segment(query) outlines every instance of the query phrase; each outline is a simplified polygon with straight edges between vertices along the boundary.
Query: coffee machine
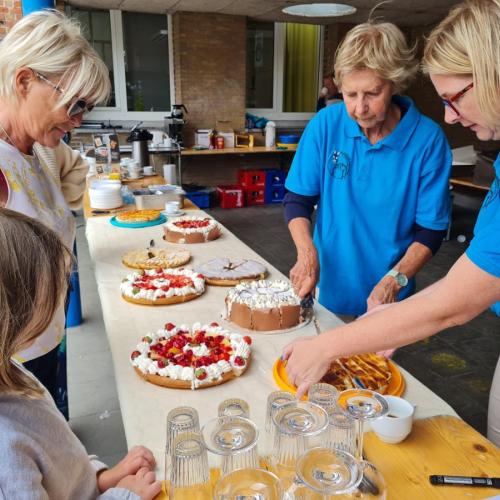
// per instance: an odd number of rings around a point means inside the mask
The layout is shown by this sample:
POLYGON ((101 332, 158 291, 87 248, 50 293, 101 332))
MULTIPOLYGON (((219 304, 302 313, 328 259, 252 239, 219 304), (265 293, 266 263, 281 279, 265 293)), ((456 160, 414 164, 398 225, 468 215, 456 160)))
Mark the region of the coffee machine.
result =
POLYGON ((173 139, 179 146, 179 147, 183 147, 182 129, 187 122, 184 118, 184 114, 183 109, 187 114, 188 112, 187 108, 182 104, 172 104, 170 113, 165 116, 165 128, 168 132, 169 137, 173 139))

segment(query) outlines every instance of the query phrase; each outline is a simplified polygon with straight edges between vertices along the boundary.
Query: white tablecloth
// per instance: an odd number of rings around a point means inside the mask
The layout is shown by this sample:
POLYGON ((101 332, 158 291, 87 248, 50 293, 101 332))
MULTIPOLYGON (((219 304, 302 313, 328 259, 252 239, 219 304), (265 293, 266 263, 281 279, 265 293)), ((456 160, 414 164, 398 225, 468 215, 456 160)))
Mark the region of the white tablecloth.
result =
MULTIPOLYGON (((86 232, 92 258, 95 264, 95 272, 106 330, 112 354, 119 398, 128 447, 141 444, 151 448, 157 459, 159 470, 163 471, 163 453, 165 442, 165 423, 167 411, 177 406, 185 405, 193 406, 199 411, 201 424, 217 415, 218 403, 227 398, 241 397, 250 404, 251 417, 260 429, 264 429, 266 397, 269 393, 278 389, 272 377, 272 366, 280 355, 284 345, 297 337, 316 334, 312 323, 291 333, 270 335, 253 333, 253 353, 251 365, 246 373, 238 379, 216 387, 194 391, 166 389, 149 384, 138 377, 129 362, 130 355, 141 338, 149 332, 159 329, 168 321, 177 324, 186 323, 219 321, 227 288, 209 286, 203 296, 190 302, 169 306, 155 307, 130 304, 122 299, 120 293, 120 280, 131 271, 121 263, 121 256, 128 250, 146 248, 152 238, 158 247, 187 247, 192 254, 192 265, 212 258, 224 256, 250 258, 263 261, 258 255, 226 229, 218 240, 209 243, 193 245, 179 245, 169 244, 162 240, 163 229, 162 225, 140 229, 125 229, 112 226, 107 217, 88 218, 86 232)), ((417 405, 416 418, 423 418, 440 414, 457 415, 451 407, 406 371, 401 369, 406 382, 405 398, 417 405)), ((317 306, 316 315, 323 330, 342 323, 339 319, 321 306, 317 306)), ((284 278, 280 272, 268 264, 271 279, 284 278)), ((189 211, 189 215, 201 215, 205 212, 189 211)))

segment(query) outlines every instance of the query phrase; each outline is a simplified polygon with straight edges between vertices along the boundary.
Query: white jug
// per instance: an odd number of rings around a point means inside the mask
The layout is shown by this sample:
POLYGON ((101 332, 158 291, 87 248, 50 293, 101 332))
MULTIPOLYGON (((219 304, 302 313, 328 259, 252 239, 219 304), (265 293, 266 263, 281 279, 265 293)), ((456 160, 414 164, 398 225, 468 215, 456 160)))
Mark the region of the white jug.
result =
POLYGON ((271 147, 275 146, 276 126, 275 122, 271 121, 266 122, 265 131, 265 146, 267 147, 271 147))

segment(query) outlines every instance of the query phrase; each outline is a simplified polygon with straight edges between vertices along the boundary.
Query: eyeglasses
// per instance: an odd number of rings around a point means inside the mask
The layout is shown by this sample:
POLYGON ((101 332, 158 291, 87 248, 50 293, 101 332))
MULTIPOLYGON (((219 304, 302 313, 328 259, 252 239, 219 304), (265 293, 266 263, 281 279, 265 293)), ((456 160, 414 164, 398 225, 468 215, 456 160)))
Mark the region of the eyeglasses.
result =
POLYGON ((449 98, 442 98, 442 101, 445 106, 449 106, 457 115, 460 115, 460 113, 453 103, 457 101, 468 91, 472 88, 473 88, 474 84, 474 83, 472 82, 460 91, 449 98))
MULTIPOLYGON (((91 112, 94 106, 87 103, 85 99, 77 99, 72 101, 68 107, 67 112, 68 117, 72 118, 81 113, 91 112)), ((35 76, 45 83, 49 85, 60 94, 65 95, 65 91, 60 86, 53 83, 47 78, 38 72, 34 71, 35 76)))

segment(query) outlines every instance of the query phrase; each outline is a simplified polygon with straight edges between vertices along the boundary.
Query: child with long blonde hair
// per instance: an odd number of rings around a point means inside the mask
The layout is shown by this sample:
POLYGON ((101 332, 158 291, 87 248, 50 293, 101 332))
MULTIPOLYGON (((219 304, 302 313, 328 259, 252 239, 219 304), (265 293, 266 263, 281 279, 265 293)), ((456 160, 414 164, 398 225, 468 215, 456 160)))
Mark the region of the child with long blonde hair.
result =
POLYGON ((0 209, 0 446, 2 457, 0 472, 0 498, 13 499, 55 499, 59 500, 88 499, 152 499, 161 489, 160 483, 155 480, 153 455, 146 447, 134 447, 118 465, 110 469, 87 453, 68 425, 43 386, 11 356, 29 346, 44 331, 58 309, 60 298, 64 296, 72 258, 71 254, 54 232, 32 218, 7 209, 0 209))

